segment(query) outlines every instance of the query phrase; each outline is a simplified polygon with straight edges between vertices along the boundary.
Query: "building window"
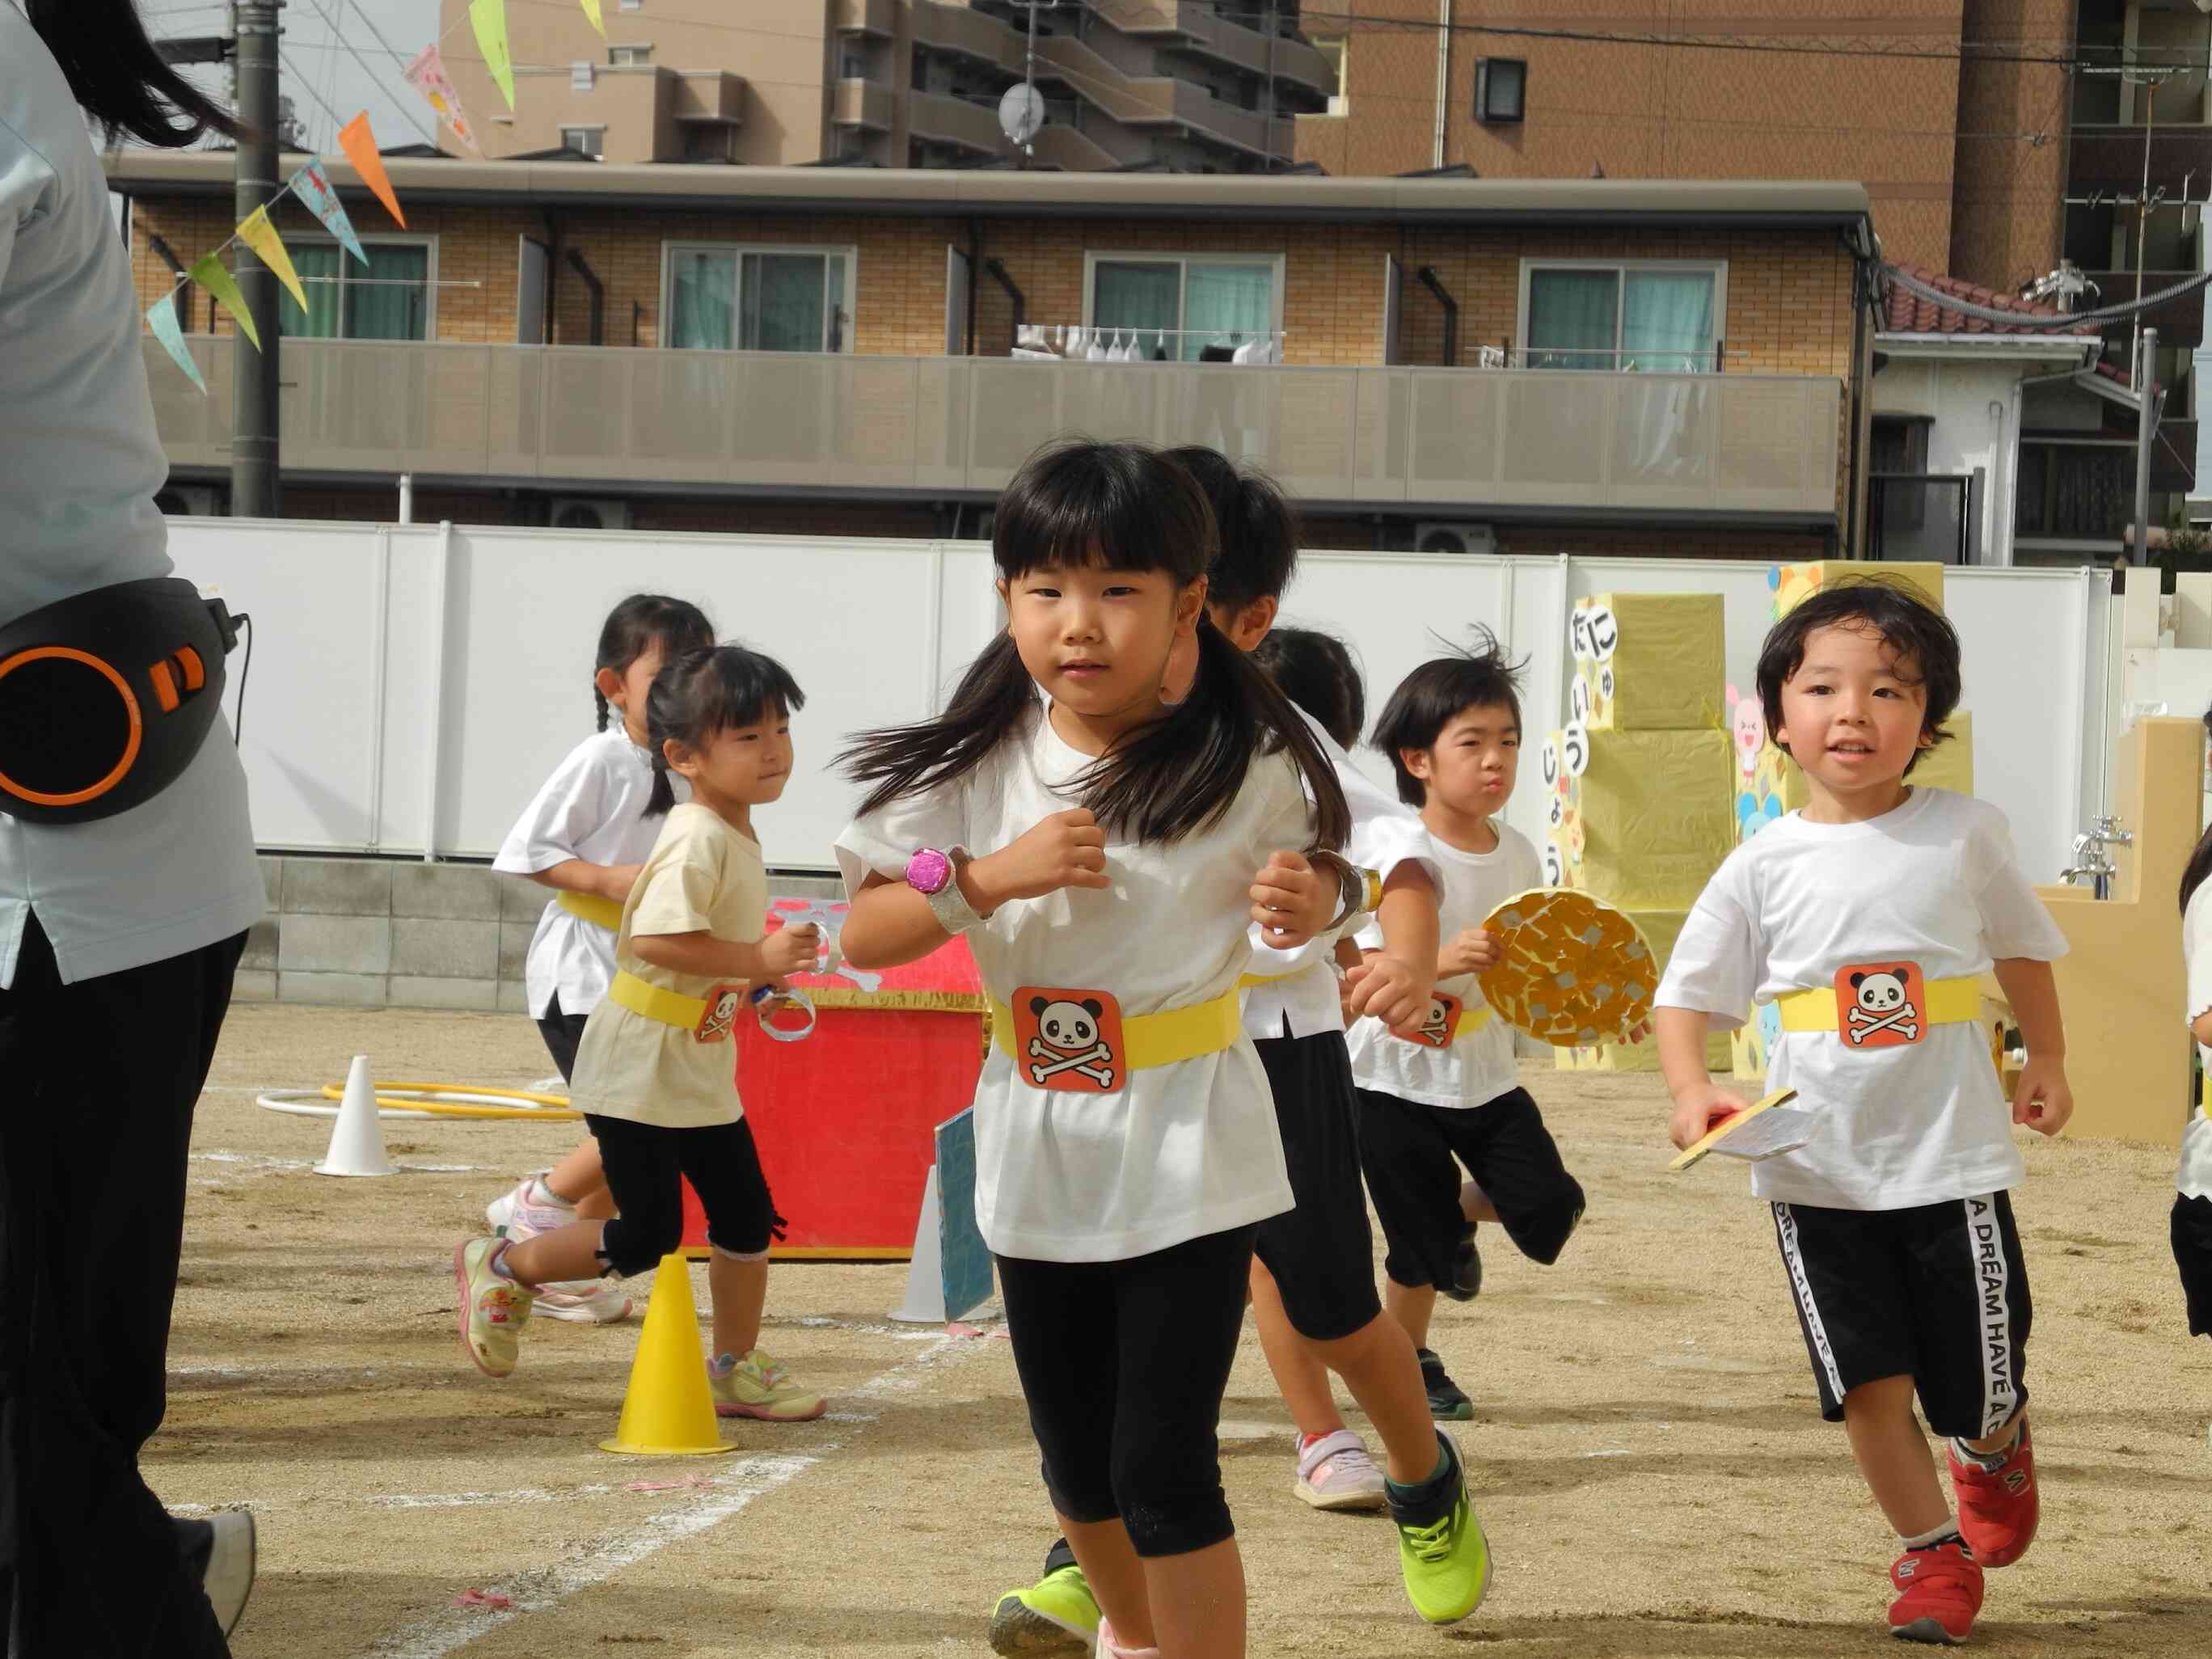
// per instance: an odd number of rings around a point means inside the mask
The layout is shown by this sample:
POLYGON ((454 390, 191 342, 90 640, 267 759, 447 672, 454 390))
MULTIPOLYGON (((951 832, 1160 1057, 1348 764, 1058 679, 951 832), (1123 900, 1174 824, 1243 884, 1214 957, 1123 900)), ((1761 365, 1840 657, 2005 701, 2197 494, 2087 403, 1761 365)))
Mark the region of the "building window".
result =
POLYGON ((868 80, 868 58, 864 51, 848 49, 842 54, 840 78, 846 80, 868 80))
POLYGON ((1279 325, 1283 260, 1280 255, 1195 255, 1171 258, 1099 252, 1087 255, 1085 327, 1115 337, 1145 358, 1201 362, 1208 347, 1231 348, 1273 336, 1279 325))
POLYGON ((2021 444, 2014 531, 2018 538, 2119 544, 2133 515, 2135 453, 2133 445, 2057 444, 2031 441, 2021 444))
POLYGON ((1723 263, 1523 261, 1519 322, 1528 368, 1680 374, 1717 373, 1725 315, 1726 269, 1723 263))
POLYGON ((368 264, 354 260, 335 240, 287 234, 287 246, 308 300, 304 311, 285 291, 278 293, 280 332, 293 338, 420 341, 434 338, 434 244, 426 240, 362 238, 368 264))
POLYGON ((838 353, 850 349, 851 315, 848 296, 854 292, 855 252, 850 248, 749 247, 724 245, 669 244, 665 252, 662 342, 672 349, 838 353))
POLYGON ((1348 113, 1348 35, 1314 36, 1310 43, 1331 65, 1334 76, 1326 112, 1332 116, 1348 113))
POLYGON ((653 47, 649 45, 622 45, 609 46, 609 62, 611 66, 644 66, 651 64, 653 47))
POLYGON ((563 150, 597 160, 603 156, 605 129, 603 125, 588 126, 564 126, 560 129, 561 147, 563 150))
POLYGON ((1478 59, 1474 120, 1487 124, 1517 124, 1525 120, 1526 60, 1498 58, 1478 59))
POLYGON ((1917 476, 1925 474, 1932 418, 1917 416, 1875 415, 1871 420, 1869 470, 1874 475, 1917 476))

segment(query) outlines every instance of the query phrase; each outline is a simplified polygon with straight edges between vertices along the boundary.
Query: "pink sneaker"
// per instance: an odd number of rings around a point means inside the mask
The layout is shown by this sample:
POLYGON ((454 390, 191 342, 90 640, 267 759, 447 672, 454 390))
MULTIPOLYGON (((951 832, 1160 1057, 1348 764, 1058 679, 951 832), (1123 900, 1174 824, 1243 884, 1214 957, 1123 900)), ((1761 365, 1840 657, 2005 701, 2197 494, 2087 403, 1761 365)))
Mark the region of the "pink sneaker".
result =
POLYGON ((1345 1428, 1302 1444, 1298 1457, 1295 1494, 1310 1506, 1322 1510, 1370 1510, 1382 1508, 1386 1500, 1383 1473, 1372 1461, 1359 1435, 1345 1428))
POLYGON ((541 1316, 568 1322, 603 1324, 623 1322, 633 1310, 633 1300, 618 1281, 604 1279, 561 1282, 539 1287, 535 1311, 541 1316))
POLYGON ((578 1219, 574 1208, 544 1187, 538 1175, 524 1177, 516 1186, 486 1206, 485 1218, 492 1233, 519 1242, 540 1233, 555 1231, 578 1219))
POLYGON ((1159 1650, 1157 1646, 1139 1648, 1124 1645, 1119 1643, 1113 1634, 1109 1622, 1102 1616, 1098 1628, 1096 1659, 1158 1659, 1159 1650))

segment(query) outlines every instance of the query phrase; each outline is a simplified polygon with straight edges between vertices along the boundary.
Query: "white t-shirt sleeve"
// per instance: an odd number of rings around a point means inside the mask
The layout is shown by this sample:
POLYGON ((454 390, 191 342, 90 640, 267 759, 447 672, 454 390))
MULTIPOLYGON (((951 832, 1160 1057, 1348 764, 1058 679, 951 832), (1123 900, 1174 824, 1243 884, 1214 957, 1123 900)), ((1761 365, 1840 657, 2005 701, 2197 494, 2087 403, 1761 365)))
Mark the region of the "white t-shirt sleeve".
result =
POLYGON ((611 781, 605 767, 598 761, 603 750, 589 740, 571 751, 541 788, 503 842, 492 866, 507 873, 533 875, 565 862, 586 858, 580 848, 585 838, 605 824, 612 814, 611 781))
POLYGON ((2068 942, 2020 868, 2008 823, 2000 809, 1978 801, 1975 819, 1969 834, 1966 854, 1968 878, 1975 883, 1984 945, 1992 961, 2023 958, 2049 962, 2067 954, 2068 942))
POLYGON ((2212 1009, 2212 881, 2206 881, 2193 892, 2184 914, 2183 939, 2187 1000, 2185 1019, 2193 1024, 2197 1018, 2212 1009))
POLYGON ((1678 937, 1654 1003, 1656 1006, 1680 1008, 1708 1014, 1717 1029, 1732 1030, 1744 1024, 1761 975, 1759 935, 1745 882, 1747 866, 1739 854, 1727 860, 1705 888, 1678 937))
POLYGON ((969 800, 979 781, 995 771, 995 755, 959 780, 894 801, 875 811, 855 818, 837 836, 835 846, 848 899, 856 896, 872 872, 895 881, 902 879, 915 852, 927 848, 944 851, 958 845, 978 855, 999 850, 994 847, 972 847, 969 800))

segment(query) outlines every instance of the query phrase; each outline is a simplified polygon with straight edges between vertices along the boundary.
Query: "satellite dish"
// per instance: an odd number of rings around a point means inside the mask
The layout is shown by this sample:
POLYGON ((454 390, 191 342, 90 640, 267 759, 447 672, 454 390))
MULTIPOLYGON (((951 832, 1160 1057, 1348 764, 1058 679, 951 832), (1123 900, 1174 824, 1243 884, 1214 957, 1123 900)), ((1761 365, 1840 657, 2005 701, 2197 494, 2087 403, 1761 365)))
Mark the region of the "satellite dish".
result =
POLYGON ((1033 82, 1024 82, 1010 88, 1001 98, 998 114, 1004 135, 1013 145, 1026 147, 1046 122, 1045 102, 1033 82))

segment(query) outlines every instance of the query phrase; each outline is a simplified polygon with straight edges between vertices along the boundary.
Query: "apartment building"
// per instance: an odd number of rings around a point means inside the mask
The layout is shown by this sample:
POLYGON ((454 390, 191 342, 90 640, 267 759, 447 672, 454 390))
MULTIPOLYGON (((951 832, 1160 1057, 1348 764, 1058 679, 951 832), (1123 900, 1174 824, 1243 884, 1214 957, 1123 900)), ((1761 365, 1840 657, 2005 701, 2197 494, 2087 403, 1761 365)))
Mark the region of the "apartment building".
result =
POLYGON ((1028 5, 993 0, 604 0, 604 40, 575 4, 510 7, 508 15, 517 95, 512 114, 485 69, 466 24, 467 0, 442 0, 447 66, 493 159, 569 152, 605 161, 795 165, 836 162, 899 168, 1012 165, 1098 171, 1140 167, 1209 173, 1274 172, 1292 164, 1295 116, 1327 107, 1336 66, 1299 36, 1296 0, 1247 8, 1211 0, 1065 0, 1036 10, 1035 78, 1048 118, 1025 156, 1006 141, 998 112, 1003 94, 1024 79, 1032 58, 1028 5))
MULTIPOLYGON (((1038 442, 1062 433, 1210 444, 1273 471, 1304 504, 1309 545, 1809 557, 1856 543, 1872 319, 1853 298, 1873 246, 1866 195, 1856 185, 1723 185, 629 166, 392 158, 389 167, 410 226, 399 234, 363 193, 356 211, 372 264, 345 264, 292 203, 278 216, 302 271, 336 279, 313 316, 285 304, 281 416, 285 514, 390 520, 401 473, 411 475, 417 517, 690 530, 927 536, 976 533, 998 489, 1038 442)), ((146 299, 230 232, 228 158, 128 151, 109 156, 146 299)), ((230 325, 202 299, 185 325, 210 390, 203 398, 149 340, 149 364, 179 503, 216 511, 228 467, 230 325)), ((351 170, 329 161, 342 196, 359 195, 351 170)))

